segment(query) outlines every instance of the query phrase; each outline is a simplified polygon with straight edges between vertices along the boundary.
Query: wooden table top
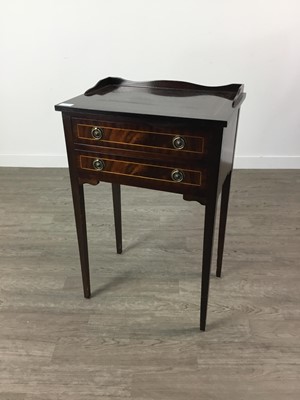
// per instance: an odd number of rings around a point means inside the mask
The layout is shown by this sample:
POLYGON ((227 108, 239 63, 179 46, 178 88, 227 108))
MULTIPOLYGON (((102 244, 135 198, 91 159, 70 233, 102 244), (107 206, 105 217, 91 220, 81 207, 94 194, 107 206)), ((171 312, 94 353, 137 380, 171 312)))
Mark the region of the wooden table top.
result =
POLYGON ((213 87, 202 86, 186 82, 172 81, 133 82, 124 80, 120 78, 107 78, 100 81, 92 88, 88 90, 83 94, 68 100, 55 106, 56 111, 72 112, 85 112, 98 113, 105 112, 123 114, 157 116, 172 118, 182 118, 200 120, 214 126, 226 126, 232 115, 237 104, 241 104, 245 96, 243 92, 243 85, 237 84, 233 84, 225 86, 213 87))

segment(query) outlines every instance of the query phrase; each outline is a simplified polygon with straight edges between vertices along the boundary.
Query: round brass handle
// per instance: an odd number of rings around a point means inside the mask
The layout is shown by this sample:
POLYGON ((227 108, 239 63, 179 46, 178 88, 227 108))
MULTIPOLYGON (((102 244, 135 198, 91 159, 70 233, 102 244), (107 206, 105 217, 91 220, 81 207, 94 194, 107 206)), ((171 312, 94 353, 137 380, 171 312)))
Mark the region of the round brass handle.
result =
POLYGON ((95 159, 93 162, 93 166, 95 169, 100 171, 104 169, 105 165, 104 161, 100 159, 95 159))
POLYGON ((183 181, 184 177, 184 175, 183 171, 176 169, 174 169, 171 173, 171 177, 173 181, 178 182, 179 182, 183 181))
POLYGON ((184 138, 180 136, 175 136, 172 141, 173 147, 176 149, 182 149, 184 148, 186 143, 184 138))
POLYGON ((91 129, 91 134, 94 139, 99 140, 103 138, 103 133, 104 135, 103 129, 99 127, 95 127, 91 129))

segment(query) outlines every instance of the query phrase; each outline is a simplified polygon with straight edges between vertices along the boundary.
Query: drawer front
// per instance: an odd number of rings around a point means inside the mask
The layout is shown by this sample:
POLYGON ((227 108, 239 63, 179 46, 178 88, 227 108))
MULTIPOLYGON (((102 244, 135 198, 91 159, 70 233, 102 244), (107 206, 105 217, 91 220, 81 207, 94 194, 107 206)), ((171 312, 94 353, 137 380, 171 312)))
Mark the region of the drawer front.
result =
MULTIPOLYGON (((80 170, 97 174, 100 181, 103 177, 107 178, 102 180, 110 181, 113 175, 120 177, 128 177, 135 178, 137 182, 145 180, 166 183, 176 186, 183 187, 188 186, 197 188, 203 188, 205 180, 205 169, 193 170, 186 168, 168 166, 156 165, 142 162, 142 163, 126 160, 115 159, 112 157, 103 156, 99 157, 95 156, 78 154, 77 163, 80 170)), ((136 185, 140 187, 144 185, 136 185)))
POLYGON ((187 154, 203 156, 206 150, 205 145, 206 141, 204 135, 190 135, 185 132, 181 133, 161 132, 126 128, 126 129, 110 126, 104 123, 93 124, 88 122, 82 123, 77 122, 73 127, 75 141, 96 146, 126 148, 139 151, 146 151, 153 152, 166 151, 170 154, 174 155, 183 153, 187 154))

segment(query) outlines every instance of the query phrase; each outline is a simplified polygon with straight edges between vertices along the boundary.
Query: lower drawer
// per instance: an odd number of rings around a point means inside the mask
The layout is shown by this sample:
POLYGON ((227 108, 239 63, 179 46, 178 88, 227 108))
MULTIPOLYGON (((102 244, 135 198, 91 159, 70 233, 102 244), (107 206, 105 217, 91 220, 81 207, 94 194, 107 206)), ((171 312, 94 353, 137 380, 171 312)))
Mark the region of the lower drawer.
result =
POLYGON ((131 178, 131 184, 133 179, 137 186, 151 187, 151 182, 166 184, 176 187, 188 187, 203 188, 205 185, 206 177, 206 173, 205 169, 192 170, 188 168, 179 168, 175 165, 171 166, 154 165, 149 162, 139 162, 128 160, 113 159, 113 157, 104 155, 103 156, 84 154, 77 154, 77 166, 79 170, 90 174, 93 173, 93 176, 105 181, 115 181, 114 177, 118 177, 118 181, 122 184, 122 177, 124 180, 124 184, 126 184, 126 178, 131 178), (143 181, 148 181, 148 185, 143 185, 143 181))

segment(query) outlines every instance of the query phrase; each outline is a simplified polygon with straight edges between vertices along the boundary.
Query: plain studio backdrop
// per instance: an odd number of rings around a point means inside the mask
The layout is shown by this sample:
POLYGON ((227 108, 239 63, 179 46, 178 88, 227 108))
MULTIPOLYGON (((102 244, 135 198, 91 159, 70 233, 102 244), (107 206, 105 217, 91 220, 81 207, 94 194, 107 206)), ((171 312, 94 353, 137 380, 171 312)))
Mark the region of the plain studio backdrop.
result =
POLYGON ((244 83, 247 96, 241 114, 235 162, 235 168, 300 168, 300 118, 299 105, 300 77, 300 0, 226 0, 146 0, 83 0, 1 0, 0 33, 1 58, 0 91, 1 107, 0 130, 0 166, 57 167, 67 166, 67 161, 60 113, 54 111, 54 105, 82 93, 101 79, 108 76, 116 76, 132 80, 170 79, 188 81, 211 86, 233 83, 244 83))

